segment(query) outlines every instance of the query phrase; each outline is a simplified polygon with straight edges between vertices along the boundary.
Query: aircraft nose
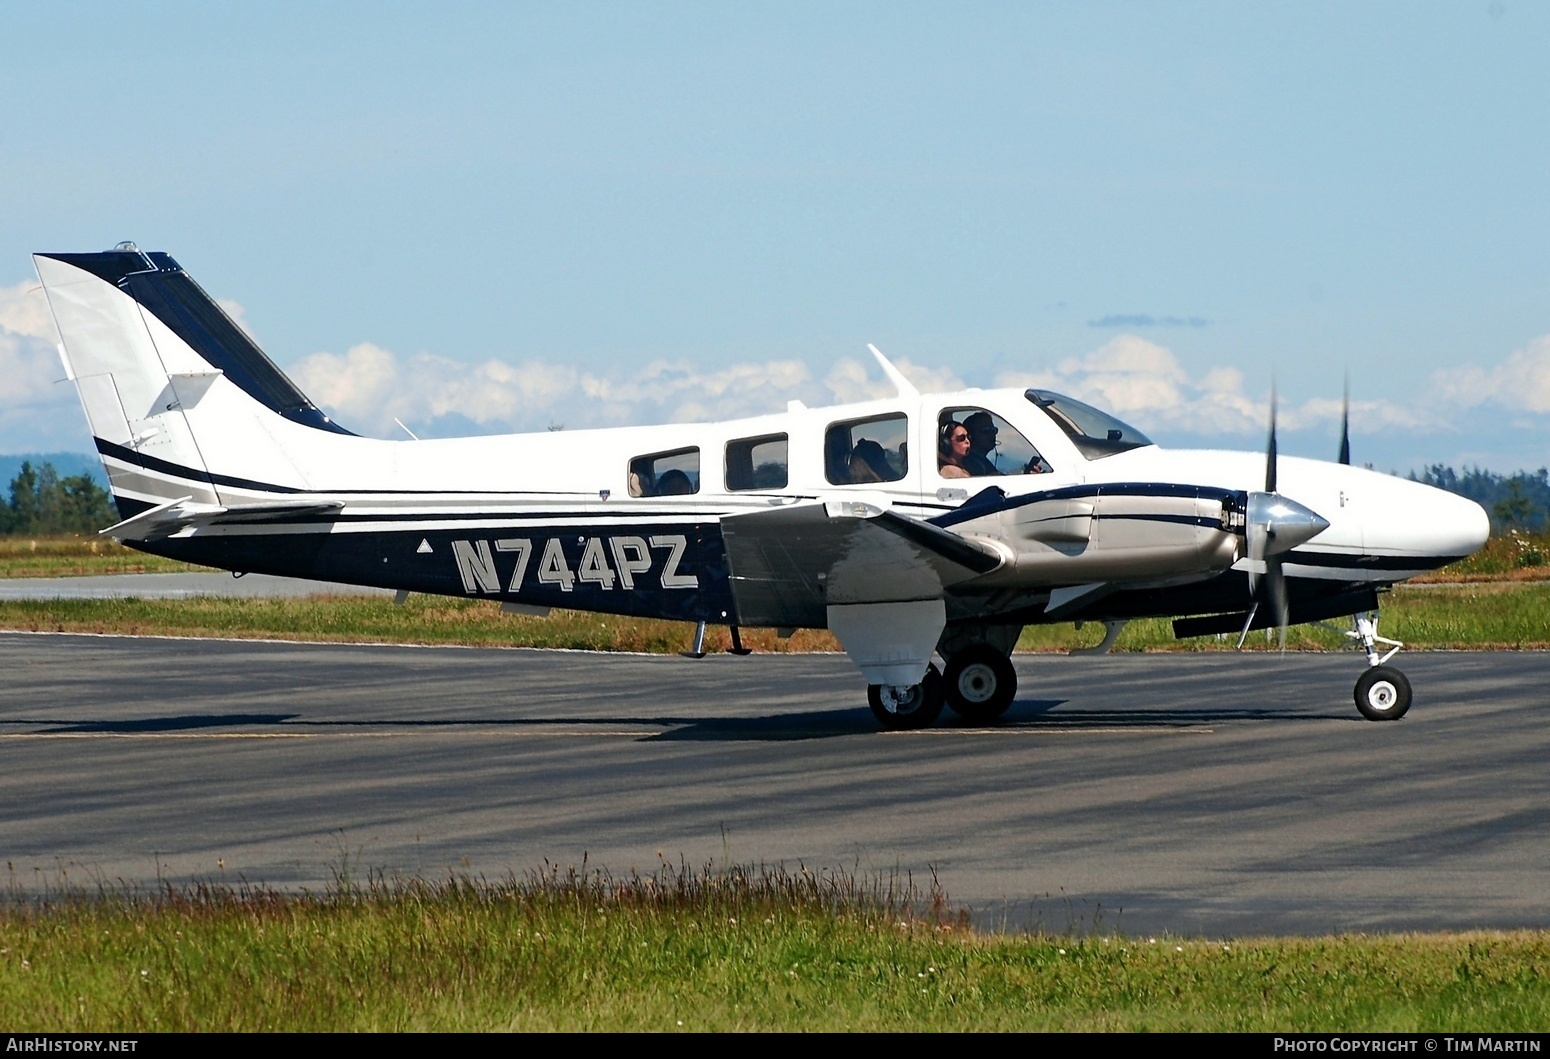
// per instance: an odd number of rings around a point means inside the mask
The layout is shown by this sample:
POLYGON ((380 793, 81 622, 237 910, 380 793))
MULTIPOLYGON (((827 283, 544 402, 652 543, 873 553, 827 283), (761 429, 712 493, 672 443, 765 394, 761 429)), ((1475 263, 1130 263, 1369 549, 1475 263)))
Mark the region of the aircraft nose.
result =
POLYGON ((1490 537, 1490 520, 1483 506, 1466 498, 1449 494, 1453 511, 1449 514, 1450 530, 1462 554, 1472 554, 1484 547, 1490 537))
POLYGON ((1403 554, 1441 558, 1462 558, 1480 550, 1489 538, 1490 524, 1486 512, 1478 503, 1452 493, 1417 483, 1405 482, 1404 495, 1396 496, 1379 536, 1388 540, 1375 541, 1369 525, 1368 544, 1387 545, 1394 551, 1403 554))

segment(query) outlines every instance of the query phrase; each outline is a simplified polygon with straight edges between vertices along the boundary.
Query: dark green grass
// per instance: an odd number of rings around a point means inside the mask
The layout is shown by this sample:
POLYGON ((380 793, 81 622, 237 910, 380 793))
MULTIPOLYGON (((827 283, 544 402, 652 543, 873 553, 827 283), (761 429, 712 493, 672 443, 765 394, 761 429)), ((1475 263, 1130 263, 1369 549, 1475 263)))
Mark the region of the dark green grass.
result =
POLYGON ((13 903, 0 913, 0 1023, 14 1031, 261 1030, 716 1029, 1539 1030, 1550 1021, 1550 938, 1541 932, 1239 940, 983 934, 970 930, 939 891, 839 872, 662 869, 612 880, 604 874, 550 871, 494 885, 470 880, 338 888, 316 896, 204 886, 143 896, 107 894, 13 903))

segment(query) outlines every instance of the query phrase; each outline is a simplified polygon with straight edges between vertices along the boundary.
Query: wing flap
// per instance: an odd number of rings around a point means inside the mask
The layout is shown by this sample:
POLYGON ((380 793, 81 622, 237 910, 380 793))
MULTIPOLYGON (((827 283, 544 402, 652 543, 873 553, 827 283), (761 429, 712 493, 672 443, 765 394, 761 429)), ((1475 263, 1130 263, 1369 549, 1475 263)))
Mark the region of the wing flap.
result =
POLYGON ((883 603, 940 598, 949 587, 999 568, 1006 558, 990 544, 971 539, 867 502, 849 501, 801 504, 722 519, 721 526, 739 618, 742 624, 823 627, 829 604, 883 603))

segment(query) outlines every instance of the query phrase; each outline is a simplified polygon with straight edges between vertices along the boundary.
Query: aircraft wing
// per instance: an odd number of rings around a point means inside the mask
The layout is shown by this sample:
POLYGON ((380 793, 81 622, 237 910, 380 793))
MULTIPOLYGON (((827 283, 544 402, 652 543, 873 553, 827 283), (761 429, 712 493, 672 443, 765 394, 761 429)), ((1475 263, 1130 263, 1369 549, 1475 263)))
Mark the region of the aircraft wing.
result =
POLYGON ((739 621, 748 625, 821 627, 826 624, 827 605, 892 602, 941 598, 948 587, 1001 567, 1005 557, 990 543, 969 538, 861 500, 804 503, 723 518, 721 523, 739 621))
POLYGON ((153 507, 100 531, 99 536, 109 536, 116 540, 162 540, 191 527, 259 520, 270 517, 329 513, 343 508, 343 502, 298 500, 257 504, 226 506, 195 503, 189 495, 153 507))

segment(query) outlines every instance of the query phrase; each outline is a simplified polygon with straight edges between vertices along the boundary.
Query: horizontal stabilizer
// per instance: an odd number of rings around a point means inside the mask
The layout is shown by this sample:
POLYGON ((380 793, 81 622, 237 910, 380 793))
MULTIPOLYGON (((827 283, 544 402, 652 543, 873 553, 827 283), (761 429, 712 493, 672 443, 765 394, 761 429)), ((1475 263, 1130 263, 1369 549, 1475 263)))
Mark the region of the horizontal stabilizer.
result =
POLYGON ((196 503, 186 496, 153 507, 100 531, 99 535, 122 541, 131 540, 151 541, 164 539, 191 527, 220 524, 225 525, 315 514, 326 514, 341 510, 343 502, 299 500, 247 505, 223 506, 196 503))

